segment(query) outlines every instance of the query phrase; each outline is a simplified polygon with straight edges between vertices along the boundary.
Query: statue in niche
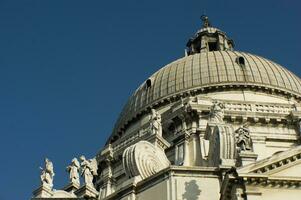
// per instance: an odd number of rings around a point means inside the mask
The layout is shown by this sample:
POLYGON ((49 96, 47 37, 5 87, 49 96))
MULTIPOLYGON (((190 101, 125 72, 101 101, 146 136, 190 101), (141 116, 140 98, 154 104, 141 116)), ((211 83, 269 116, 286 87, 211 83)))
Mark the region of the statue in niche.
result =
POLYGON ((150 125, 150 129, 152 134, 156 134, 160 136, 162 136, 162 131, 161 116, 155 109, 151 109, 151 114, 150 125))
POLYGON ((41 183, 42 185, 50 188, 51 190, 53 187, 53 178, 55 174, 54 171, 53 167, 53 163, 47 158, 45 158, 45 166, 44 168, 40 167, 41 171, 40 180, 41 178, 41 183))
POLYGON ((210 110, 209 118, 211 122, 220 123, 218 122, 223 122, 224 114, 224 104, 220 102, 216 101, 212 103, 214 104, 213 105, 210 110))
POLYGON ((237 147, 238 147, 240 151, 252 151, 252 140, 251 138, 249 128, 248 130, 247 125, 243 125, 243 126, 236 130, 236 141, 237 147))
POLYGON ((78 158, 73 158, 70 165, 66 167, 67 172, 69 172, 69 179, 70 183, 72 183, 79 186, 80 185, 80 181, 79 174, 80 164, 78 160, 76 159, 78 158))
POLYGON ((97 175, 98 165, 97 167, 97 162, 95 158, 93 159, 91 159, 87 160, 84 155, 80 156, 81 164, 81 175, 84 179, 84 181, 85 185, 90 187, 94 189, 95 189, 93 183, 93 177, 97 175))

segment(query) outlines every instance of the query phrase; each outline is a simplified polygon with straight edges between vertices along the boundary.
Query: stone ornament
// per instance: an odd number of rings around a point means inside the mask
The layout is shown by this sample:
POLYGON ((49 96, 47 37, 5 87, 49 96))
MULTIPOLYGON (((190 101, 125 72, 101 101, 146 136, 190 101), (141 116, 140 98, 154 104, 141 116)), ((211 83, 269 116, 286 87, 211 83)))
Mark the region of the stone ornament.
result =
POLYGON ((150 130, 152 134, 156 134, 160 136, 162 136, 162 131, 161 116, 155 109, 151 109, 151 113, 150 126, 150 130))
POLYGON ((87 160, 84 155, 80 156, 81 164, 81 176, 83 177, 85 185, 94 189, 95 189, 93 183, 93 177, 97 175, 98 165, 97 167, 97 162, 95 158, 93 159, 91 159, 87 160))
POLYGON ((212 166, 221 166, 219 165, 228 166, 234 166, 235 164, 236 150, 234 132, 233 127, 229 125, 216 125, 213 130, 213 132, 209 139, 209 150, 208 157, 209 165, 212 166))
POLYGON ((141 141, 131 146, 126 149, 125 150, 123 154, 123 166, 125 170, 127 175, 131 178, 132 177, 138 176, 140 175, 142 179, 144 179, 159 172, 160 171, 166 168, 170 165, 170 163, 165 154, 163 150, 162 150, 150 143, 146 141, 141 141))
POLYGON ((51 189, 53 188, 53 178, 55 174, 54 171, 53 167, 53 163, 47 158, 45 158, 45 166, 44 168, 40 167, 41 171, 42 169, 40 177, 42 186, 45 186, 51 189))
POLYGON ((221 123, 223 122, 224 114, 224 109, 225 107, 223 103, 216 101, 214 101, 212 106, 210 110, 209 118, 211 122, 217 123, 221 123))
POLYGON ((243 126, 236 130, 236 144, 240 151, 251 151, 253 150, 252 146, 252 140, 250 134, 250 132, 246 125, 243 125, 243 126))
POLYGON ((204 15, 203 16, 202 14, 201 19, 203 22, 203 28, 211 27, 211 22, 210 24, 208 16, 204 15))
POLYGON ((69 179, 70 183, 74 184, 79 186, 80 184, 80 179, 79 175, 80 165, 79 160, 78 162, 77 158, 73 158, 70 165, 69 166, 68 165, 66 169, 69 174, 69 179))

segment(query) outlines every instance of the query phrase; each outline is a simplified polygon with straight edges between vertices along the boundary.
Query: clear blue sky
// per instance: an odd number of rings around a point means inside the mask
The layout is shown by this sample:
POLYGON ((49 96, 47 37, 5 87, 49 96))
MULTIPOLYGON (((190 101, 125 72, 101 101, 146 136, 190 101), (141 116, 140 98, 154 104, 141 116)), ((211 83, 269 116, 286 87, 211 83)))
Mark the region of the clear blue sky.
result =
POLYGON ((67 174, 64 169, 74 156, 84 154, 88 157, 94 156, 104 144, 124 103, 135 88, 154 72, 166 64, 183 56, 186 41, 201 25, 199 18, 204 12, 209 16, 212 24, 226 32, 236 42, 236 49, 261 55, 285 66, 301 77, 300 63, 301 5, 299 0, 209 1, 192 0, 188 1, 178 0, 138 0, 116 1, 38 0, 32 1, 0 0, 0 107, 1 161, 0 200, 12 200, 29 199, 33 190, 39 185, 39 166, 43 164, 43 159, 46 155, 53 161, 55 169, 55 188, 59 189, 67 183, 67 174))

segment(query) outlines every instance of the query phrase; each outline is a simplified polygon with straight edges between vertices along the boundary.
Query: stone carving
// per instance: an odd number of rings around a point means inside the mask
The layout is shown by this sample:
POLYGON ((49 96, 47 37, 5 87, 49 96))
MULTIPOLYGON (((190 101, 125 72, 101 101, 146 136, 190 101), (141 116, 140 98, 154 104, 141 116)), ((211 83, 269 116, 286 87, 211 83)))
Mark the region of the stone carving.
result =
POLYGON ((161 116, 155 109, 151 109, 151 114, 150 125, 150 129, 152 134, 156 134, 160 136, 162 136, 162 131, 161 116))
POLYGON ((91 159, 87 160, 84 155, 80 156, 81 164, 81 175, 84 179, 84 181, 85 185, 89 187, 89 186, 94 189, 95 189, 93 183, 93 177, 97 175, 98 165, 97 167, 97 162, 95 158, 93 159, 91 159))
POLYGON ((223 103, 216 101, 214 103, 213 101, 213 106, 211 107, 209 117, 210 121, 215 123, 219 123, 223 122, 224 114, 224 109, 225 107, 223 103))
POLYGON ((203 16, 202 14, 201 19, 203 22, 203 26, 204 28, 211 27, 211 24, 210 24, 208 16, 204 15, 203 16))
POLYGON ((125 150, 123 154, 123 166, 128 176, 131 177, 139 176, 140 175, 142 179, 144 179, 150 176, 155 174, 163 169, 167 168, 170 164, 170 163, 165 154, 164 151, 150 143, 146 141, 141 141, 131 146, 126 149, 125 150))
POLYGON ((235 166, 236 149, 234 131, 232 126, 228 125, 220 124, 221 125, 216 125, 213 130, 213 132, 209 139, 209 149, 208 156, 209 166, 217 166, 221 165, 226 166, 235 166))
POLYGON ((252 151, 252 140, 251 138, 249 128, 248 130, 247 125, 243 125, 243 126, 236 130, 236 144, 240 151, 252 151))
POLYGON ((55 174, 54 171, 53 167, 53 163, 47 158, 45 158, 45 166, 44 168, 40 167, 41 171, 42 169, 40 177, 42 186, 45 186, 51 189, 53 188, 53 178, 55 174))
POLYGON ((79 174, 80 164, 78 160, 76 159, 78 158, 73 158, 70 165, 69 166, 68 165, 66 169, 69 173, 69 179, 70 183, 74 184, 79 186, 80 184, 79 174))
POLYGON ((193 101, 197 101, 193 98, 190 97, 184 100, 183 98, 180 99, 181 103, 182 107, 183 105, 183 110, 188 113, 191 112, 192 108, 191 107, 193 103, 193 101))

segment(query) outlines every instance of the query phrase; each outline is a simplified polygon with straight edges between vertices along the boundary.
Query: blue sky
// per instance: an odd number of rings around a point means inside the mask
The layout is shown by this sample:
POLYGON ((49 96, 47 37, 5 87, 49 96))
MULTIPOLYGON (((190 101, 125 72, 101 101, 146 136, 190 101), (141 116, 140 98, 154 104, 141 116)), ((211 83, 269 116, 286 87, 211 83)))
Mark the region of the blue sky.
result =
POLYGON ((204 12, 209 16, 212 24, 226 32, 236 43, 236 50, 249 52, 266 57, 288 68, 301 77, 300 63, 301 5, 299 0, 241 1, 220 1, 140 0, 117 1, 39 0, 32 1, 0 0, 0 127, 1 141, 0 148, 2 156, 0 190, 0 200, 10 200, 29 199, 33 190, 39 186, 39 168, 43 163, 45 155, 53 161, 55 169, 55 188, 59 189, 67 183, 67 175, 65 168, 73 157, 83 154, 89 157, 94 156, 104 144, 109 135, 123 105, 135 88, 154 72, 166 64, 183 56, 186 42, 201 25, 199 18, 204 12))

